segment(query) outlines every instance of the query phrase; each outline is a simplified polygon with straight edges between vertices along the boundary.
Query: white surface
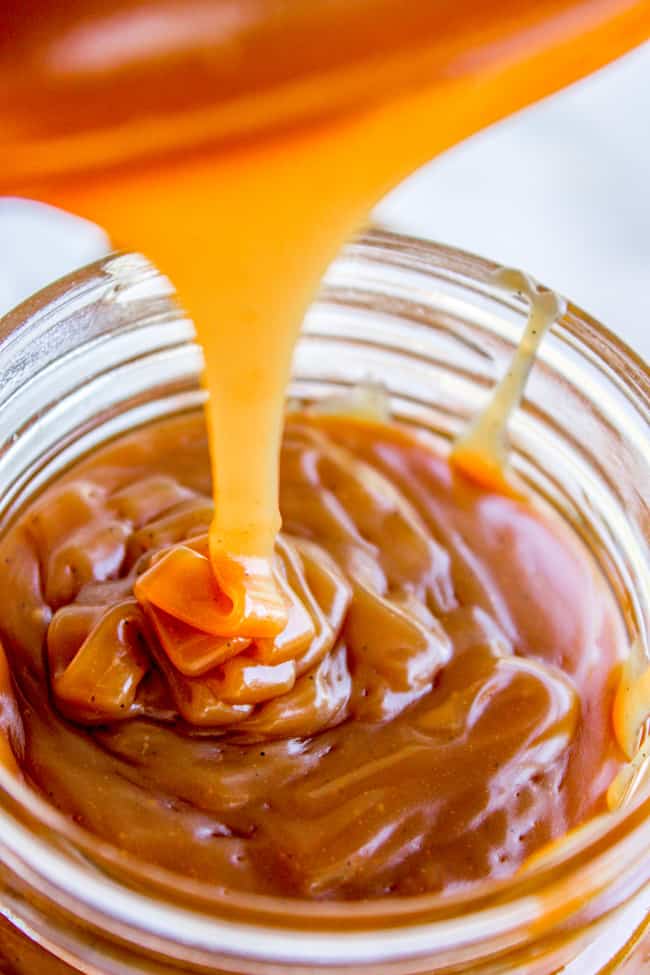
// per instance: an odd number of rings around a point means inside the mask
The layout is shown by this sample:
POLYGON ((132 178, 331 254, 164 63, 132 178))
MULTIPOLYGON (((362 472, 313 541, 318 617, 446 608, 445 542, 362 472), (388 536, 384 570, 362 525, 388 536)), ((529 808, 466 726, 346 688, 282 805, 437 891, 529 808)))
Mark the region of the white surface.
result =
POLYGON ((0 198, 0 315, 40 288, 75 269, 101 257, 109 248, 109 240, 105 233, 94 224, 51 207, 29 201, 0 198))
MULTIPOLYGON (((375 219, 395 229, 449 243, 528 270, 546 284, 565 294, 615 331, 647 358, 650 354, 650 48, 648 44, 597 75, 471 139, 428 165, 396 190, 375 210, 375 219)), ((108 247, 107 237, 93 225, 50 209, 22 201, 0 200, 0 314, 51 280, 102 255, 108 247)))

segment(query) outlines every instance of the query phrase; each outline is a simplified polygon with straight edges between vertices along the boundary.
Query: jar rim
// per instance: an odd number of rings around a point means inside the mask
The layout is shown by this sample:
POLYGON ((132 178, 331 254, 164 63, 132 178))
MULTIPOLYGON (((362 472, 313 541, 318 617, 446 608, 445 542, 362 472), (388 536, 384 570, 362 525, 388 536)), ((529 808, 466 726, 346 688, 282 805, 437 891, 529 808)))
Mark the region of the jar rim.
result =
MULTIPOLYGON (((16 864, 22 877, 32 878, 43 894, 79 913, 109 915, 117 929, 132 929, 135 924, 153 938, 182 937, 194 947, 272 961, 311 962, 315 956, 325 964, 418 956, 429 950, 434 929, 437 944, 473 943, 495 932, 542 929, 563 922, 562 907, 569 897, 574 916, 602 895, 612 901, 611 882, 628 870, 641 885, 647 880, 650 839, 650 797, 609 815, 606 823, 594 820, 574 838, 565 857, 544 859, 505 880, 479 882, 468 891, 451 894, 425 894, 360 902, 303 900, 219 891, 197 881, 183 880, 169 870, 138 862, 60 814, 42 798, 0 768, 0 858, 16 864), (241 937, 254 924, 255 941, 241 937), (148 886, 144 895, 136 887, 145 877, 148 886), (88 858, 105 871, 89 869, 88 858), (368 930, 377 934, 369 945, 368 930)), ((375 229, 346 247, 345 256, 425 270, 434 267, 461 281, 487 281, 496 264, 460 250, 375 229)), ((650 369, 637 354, 592 317, 570 303, 566 315, 554 328, 585 355, 596 359, 646 415, 650 412, 650 369)), ((0 320, 0 351, 29 322, 60 310, 69 296, 91 288, 107 277, 123 274, 122 283, 132 285, 147 265, 132 255, 110 255, 49 286, 0 320)))

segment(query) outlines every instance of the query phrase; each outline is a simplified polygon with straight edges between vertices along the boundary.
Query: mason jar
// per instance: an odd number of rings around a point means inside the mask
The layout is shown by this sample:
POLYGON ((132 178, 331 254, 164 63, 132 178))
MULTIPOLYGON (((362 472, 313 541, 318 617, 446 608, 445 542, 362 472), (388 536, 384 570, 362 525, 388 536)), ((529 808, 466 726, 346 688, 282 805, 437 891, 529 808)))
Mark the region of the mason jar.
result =
MULTIPOLYGON (((507 975, 591 975, 613 971, 636 975, 650 971, 647 930, 650 901, 650 774, 641 766, 623 808, 592 823, 558 853, 503 881, 479 884, 455 896, 427 895, 350 903, 310 902, 219 891, 143 863, 85 832, 4 770, 0 774, 0 931, 0 970, 37 975, 72 971, 96 975, 196 973, 252 975, 507 975)), ((198 382, 202 361, 192 325, 174 301, 171 284, 138 254, 115 254, 74 273, 30 299, 0 322, 0 533, 4 533, 27 503, 69 465, 110 439, 156 419, 200 409, 205 395, 198 382)), ((289 395, 314 400, 374 379, 386 385, 396 419, 431 431, 444 447, 485 403, 496 379, 504 372, 526 319, 526 302, 494 288, 489 261, 434 244, 374 231, 348 246, 330 269, 306 321, 296 352, 289 395)), ((630 638, 650 647, 650 446, 650 376, 643 362, 597 322, 572 304, 545 339, 511 430, 513 466, 521 479, 575 529, 590 548, 617 599, 630 638)))

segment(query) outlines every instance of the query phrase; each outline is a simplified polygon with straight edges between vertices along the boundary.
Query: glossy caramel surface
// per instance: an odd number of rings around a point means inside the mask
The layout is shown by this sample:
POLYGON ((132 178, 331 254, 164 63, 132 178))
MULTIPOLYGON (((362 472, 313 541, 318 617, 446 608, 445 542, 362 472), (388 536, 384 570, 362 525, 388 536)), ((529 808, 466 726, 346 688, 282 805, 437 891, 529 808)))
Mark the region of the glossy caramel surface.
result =
POLYGON ((58 807, 87 829, 141 858, 220 887, 311 898, 358 898, 459 890, 483 878, 509 876, 539 847, 604 808, 605 790, 622 761, 609 727, 613 690, 625 645, 617 608, 586 552, 561 522, 523 501, 481 489, 453 471, 425 439, 391 424, 295 413, 286 422, 281 461, 282 531, 273 560, 280 587, 293 607, 283 637, 224 649, 223 637, 202 640, 152 612, 140 582, 172 552, 201 554, 212 513, 207 439, 201 417, 169 420, 115 442, 70 472, 27 510, 0 547, 0 573, 6 604, 0 627, 21 710, 12 736, 24 774, 58 807))

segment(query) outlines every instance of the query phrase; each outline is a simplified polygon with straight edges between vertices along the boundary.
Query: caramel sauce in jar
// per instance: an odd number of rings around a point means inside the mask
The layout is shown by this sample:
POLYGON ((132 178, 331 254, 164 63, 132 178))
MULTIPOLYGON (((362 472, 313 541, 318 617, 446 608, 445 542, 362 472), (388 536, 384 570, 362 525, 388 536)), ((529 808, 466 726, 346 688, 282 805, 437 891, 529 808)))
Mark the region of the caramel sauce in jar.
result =
POLYGON ((35 501, 0 544, 0 575, 6 607, 0 621, 0 761, 78 824, 141 859, 225 889, 298 898, 351 900, 466 890, 483 879, 510 877, 537 852, 605 809, 608 789, 637 743, 637 718, 647 697, 647 674, 631 670, 618 681, 627 646, 613 597, 577 540, 554 517, 521 497, 501 475, 506 456, 480 466, 471 433, 449 462, 423 440, 392 424, 300 414, 283 423, 284 393, 301 321, 328 263, 385 191, 426 160, 480 128, 573 80, 647 36, 650 11, 642 2, 446 3, 285 3, 117 3, 56 6, 32 0, 0 12, 0 122, 6 143, 0 183, 4 189, 62 205, 103 224, 117 243, 139 247, 171 277, 196 324, 205 359, 207 433, 201 418, 168 420, 96 452, 35 501))
POLYGON ((606 789, 623 760, 609 729, 615 679, 625 645, 618 609, 585 550, 556 518, 527 502, 482 488, 454 470, 422 436, 391 423, 303 413, 287 417, 280 466, 282 527, 273 562, 282 591, 294 595, 281 639, 227 640, 185 624, 148 603, 146 578, 175 553, 203 559, 212 512, 206 431, 200 418, 169 420, 123 438, 74 468, 30 507, 1 544, 0 566, 7 607, 0 626, 18 692, 24 775, 50 802, 92 832, 147 860, 221 887, 298 897, 350 899, 464 889, 478 880, 512 875, 533 852, 604 809, 606 789))

